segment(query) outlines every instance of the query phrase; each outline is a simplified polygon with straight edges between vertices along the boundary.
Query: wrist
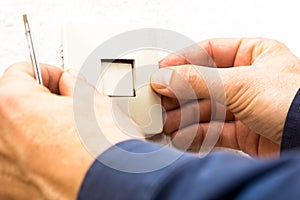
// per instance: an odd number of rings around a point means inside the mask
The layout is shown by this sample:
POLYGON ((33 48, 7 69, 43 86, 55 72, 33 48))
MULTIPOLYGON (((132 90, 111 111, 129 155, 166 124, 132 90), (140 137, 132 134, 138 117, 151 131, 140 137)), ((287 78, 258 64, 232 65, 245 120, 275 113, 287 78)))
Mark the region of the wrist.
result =
MULTIPOLYGON (((70 145, 65 148, 61 149, 57 149, 53 148, 48 153, 44 151, 43 154, 37 155, 35 157, 39 157, 43 156, 43 159, 37 159, 29 158, 28 165, 28 177, 31 177, 32 184, 36 190, 36 193, 39 195, 37 199, 76 199, 81 184, 84 177, 90 166, 93 162, 94 158, 85 148, 81 143, 79 139, 71 147, 70 145)), ((32 194, 28 192, 29 198, 23 198, 25 199, 32 199, 32 194)))

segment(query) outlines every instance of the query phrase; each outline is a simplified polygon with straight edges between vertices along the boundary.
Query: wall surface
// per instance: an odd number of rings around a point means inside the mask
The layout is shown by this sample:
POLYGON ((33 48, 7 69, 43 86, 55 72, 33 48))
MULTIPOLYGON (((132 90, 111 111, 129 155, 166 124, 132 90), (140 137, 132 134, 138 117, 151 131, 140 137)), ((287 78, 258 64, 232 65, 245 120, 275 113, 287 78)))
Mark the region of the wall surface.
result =
POLYGON ((109 22, 140 23, 147 27, 154 27, 170 29, 183 34, 197 41, 213 37, 267 37, 279 40, 287 44, 296 55, 300 58, 300 30, 297 25, 299 24, 300 14, 297 1, 291 0, 267 0, 263 1, 255 0, 186 0, 188 1, 177 0, 85 0, 0 0, 0 39, 1 43, 0 54, 0 74, 9 65, 18 61, 29 60, 22 18, 22 14, 27 13, 31 27, 36 50, 40 61, 60 66, 62 65, 61 54, 61 25, 71 20, 96 20, 101 26, 101 22, 109 22))

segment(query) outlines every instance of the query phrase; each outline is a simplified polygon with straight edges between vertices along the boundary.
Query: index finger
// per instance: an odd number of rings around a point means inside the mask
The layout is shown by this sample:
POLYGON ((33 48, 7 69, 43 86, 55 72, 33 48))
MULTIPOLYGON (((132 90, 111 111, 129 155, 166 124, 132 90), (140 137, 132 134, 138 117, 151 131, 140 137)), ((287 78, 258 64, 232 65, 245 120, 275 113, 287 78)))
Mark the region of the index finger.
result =
MULTIPOLYGON (((63 71, 59 68, 51 65, 45 64, 40 64, 43 81, 44 86, 48 88, 51 92, 58 94, 59 93, 59 89, 58 84, 63 71)), ((32 66, 32 64, 28 62, 20 62, 14 64, 7 68, 3 75, 3 77, 12 76, 24 77, 25 78, 31 79, 36 82, 34 72, 32 66)))
POLYGON ((188 64, 222 68, 223 67, 246 66, 251 65, 258 56, 268 47, 274 43, 274 41, 269 39, 257 38, 252 39, 248 38, 220 38, 216 39, 211 39, 202 41, 197 44, 193 45, 182 50, 175 54, 171 54, 159 62, 160 67, 172 66, 188 64))

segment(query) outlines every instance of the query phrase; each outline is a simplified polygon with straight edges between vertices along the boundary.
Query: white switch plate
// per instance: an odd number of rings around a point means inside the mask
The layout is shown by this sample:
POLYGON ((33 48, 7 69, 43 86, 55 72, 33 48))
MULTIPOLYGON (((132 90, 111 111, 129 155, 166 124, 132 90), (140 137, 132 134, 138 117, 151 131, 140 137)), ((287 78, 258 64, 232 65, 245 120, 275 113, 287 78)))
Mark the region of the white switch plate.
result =
MULTIPOLYGON (((158 69, 158 53, 156 50, 146 49, 140 49, 136 51, 126 52, 121 57, 115 58, 99 56, 99 63, 93 63, 96 72, 101 66, 101 59, 133 59, 134 61, 133 77, 134 89, 135 92, 133 97, 119 97, 125 95, 120 95, 117 97, 111 97, 117 106, 128 116, 132 119, 132 125, 137 126, 142 130, 145 135, 150 135, 162 133, 163 128, 162 108, 160 96, 151 89, 150 82, 151 74, 158 69)), ((64 65, 65 69, 72 68, 80 68, 91 52, 105 41, 118 34, 138 28, 125 25, 121 25, 113 24, 103 25, 92 23, 79 23, 75 22, 71 23, 65 24, 63 28, 63 47, 64 65)), ((102 77, 97 86, 98 90, 110 96, 114 96, 113 92, 110 94, 105 92, 105 87, 109 80, 102 77)), ((126 70, 117 73, 125 75, 124 74, 126 70)), ((114 81, 118 80, 117 76, 111 80, 114 81)), ((130 85, 127 92, 132 89, 130 85)), ((106 88, 106 89, 111 90, 113 88, 106 88)), ((155 37, 152 41, 155 42, 155 37)), ((103 65, 101 70, 103 71, 103 65)), ((130 73, 128 70, 126 73, 130 73)))

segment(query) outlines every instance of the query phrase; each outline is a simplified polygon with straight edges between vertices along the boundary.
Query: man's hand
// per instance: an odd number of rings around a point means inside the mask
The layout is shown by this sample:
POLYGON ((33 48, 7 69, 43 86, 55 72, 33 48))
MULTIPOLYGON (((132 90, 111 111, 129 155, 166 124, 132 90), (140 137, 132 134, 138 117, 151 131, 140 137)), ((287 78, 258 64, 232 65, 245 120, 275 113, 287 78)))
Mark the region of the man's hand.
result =
POLYGON ((63 73, 60 69, 47 65, 41 65, 42 70, 43 80, 46 87, 41 86, 36 83, 30 64, 26 63, 18 63, 8 68, 0 80, 0 94, 1 98, 0 107, 0 178, 1 185, 0 192, 0 199, 75 199, 80 185, 85 173, 93 159, 82 145, 74 127, 72 97, 57 95, 66 91, 59 91, 59 82, 63 73))
POLYGON ((116 130, 111 117, 99 116, 103 113, 108 114, 111 108, 103 102, 109 101, 99 94, 96 89, 88 84, 82 76, 77 76, 76 71, 63 71, 55 67, 41 64, 44 86, 38 85, 34 77, 32 68, 29 63, 18 63, 8 68, 0 80, 0 184, 0 199, 76 199, 79 188, 86 172, 94 159, 95 155, 102 152, 113 144, 130 138, 116 130), (91 114, 86 112, 86 107, 90 107, 86 102, 86 94, 92 92, 94 99, 93 114, 98 115, 97 120, 105 120, 101 125, 104 134, 109 133, 107 129, 115 133, 111 143, 106 142, 102 144, 102 140, 94 142, 96 149, 91 149, 83 144, 87 140, 93 141, 98 133, 91 125, 91 114), (74 114, 74 103, 73 92, 77 91, 76 102, 81 105, 77 112, 76 121, 74 114), (77 123, 84 127, 84 132, 78 132, 77 123))
POLYGON ((161 69, 152 75, 152 88, 163 96, 163 104, 166 109, 164 131, 173 137, 177 136, 173 144, 179 148, 185 144, 185 140, 192 134, 190 130, 197 130, 197 135, 189 149, 198 150, 202 143, 211 121, 218 121, 217 116, 212 118, 211 105, 215 105, 217 111, 223 108, 227 109, 224 126, 216 146, 225 147, 241 150, 251 155, 260 156, 279 154, 281 138, 286 117, 288 110, 300 84, 300 63, 298 58, 293 55, 287 47, 277 41, 264 39, 213 39, 198 43, 201 48, 189 47, 176 54, 170 55, 160 62, 161 69), (197 99, 191 97, 184 85, 183 79, 192 87, 197 99), (179 107, 179 103, 175 94, 180 94, 179 98, 183 98, 184 106, 179 107), (200 110, 200 118, 194 118, 192 114, 195 109, 200 110), (222 89, 225 93, 225 101, 222 101, 222 89), (179 126, 183 127, 178 135, 179 126), (184 120, 180 123, 181 115, 184 120))

